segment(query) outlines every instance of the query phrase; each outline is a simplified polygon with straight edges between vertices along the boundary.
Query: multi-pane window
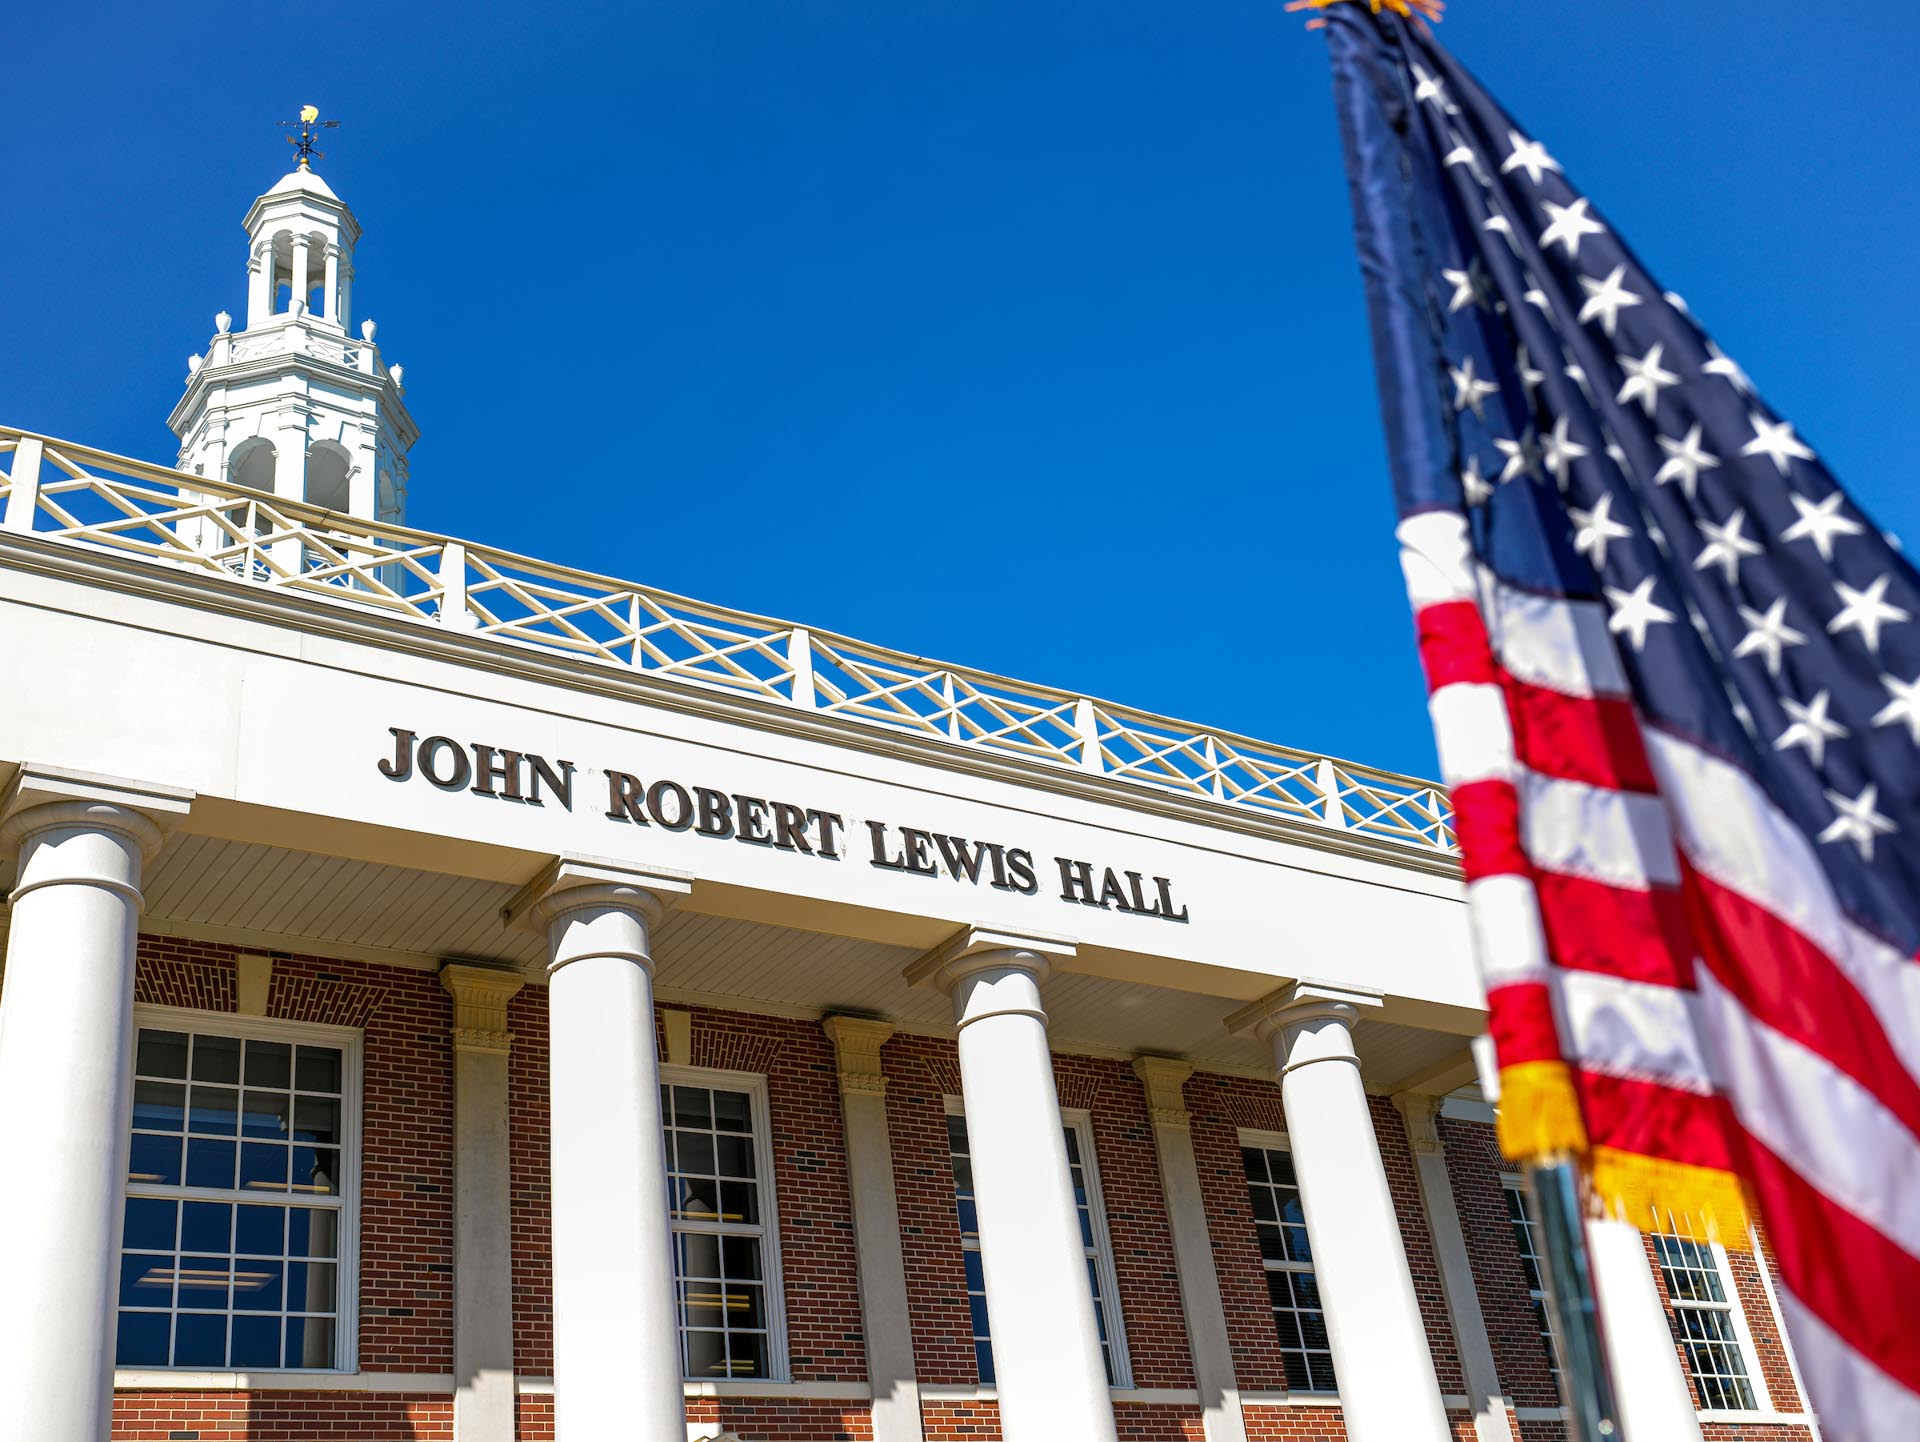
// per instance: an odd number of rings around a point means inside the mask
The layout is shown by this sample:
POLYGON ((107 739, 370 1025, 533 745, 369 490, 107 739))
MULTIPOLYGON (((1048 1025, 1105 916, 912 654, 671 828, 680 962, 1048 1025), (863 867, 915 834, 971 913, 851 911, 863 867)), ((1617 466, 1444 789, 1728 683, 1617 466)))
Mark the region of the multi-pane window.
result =
POLYGON ((661 1086, 684 1374, 690 1380, 775 1377, 779 1369, 777 1280, 772 1252, 774 1218, 764 1143, 767 1133, 757 1083, 719 1084, 719 1079, 688 1072, 661 1086))
POLYGON ((352 1049, 348 1040, 306 1041, 315 1032, 144 1021, 137 1027, 131 1144, 120 1265, 117 1363, 126 1367, 337 1369, 348 1365, 345 1330, 352 1308, 342 1269, 350 1258, 352 1049))
POLYGON ((1544 1256, 1537 1224, 1531 1210, 1531 1198, 1519 1178, 1504 1178, 1503 1187, 1508 1217, 1549 1372, 1557 1377, 1559 1370, 1557 1352, 1548 1310, 1543 1272, 1544 1256))
POLYGON ((1272 1315, 1280 1346, 1288 1387, 1292 1390, 1333 1392, 1336 1383, 1324 1312, 1313 1267, 1311 1248, 1290 1153, 1280 1147, 1242 1144, 1243 1162, 1265 1270, 1272 1315))
MULTIPOLYGON (((1064 1127, 1064 1138, 1097 1327, 1109 1386, 1120 1386, 1125 1364, 1116 1317, 1111 1315, 1115 1291, 1110 1250, 1093 1162, 1090 1130, 1084 1120, 1068 1120, 1064 1127)), ((967 1125, 963 1114, 949 1113, 947 1123, 978 1378, 984 1386, 995 1383, 995 1370, 988 1319, 967 1125)))
POLYGON ((1754 1410, 1757 1405, 1733 1306, 1718 1259, 1709 1244, 1671 1235, 1654 1235, 1651 1242, 1666 1285, 1674 1324, 1704 1410, 1754 1410))

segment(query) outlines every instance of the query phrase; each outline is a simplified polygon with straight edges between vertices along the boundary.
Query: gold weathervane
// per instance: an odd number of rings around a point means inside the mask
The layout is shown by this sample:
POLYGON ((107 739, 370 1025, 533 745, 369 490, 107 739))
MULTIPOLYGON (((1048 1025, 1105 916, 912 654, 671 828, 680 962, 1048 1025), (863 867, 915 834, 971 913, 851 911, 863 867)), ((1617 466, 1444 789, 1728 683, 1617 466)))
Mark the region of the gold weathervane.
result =
POLYGON ((336 128, 342 123, 337 120, 320 120, 318 107, 309 104, 302 106, 297 120, 284 120, 277 123, 284 127, 299 127, 298 135, 286 135, 286 142, 297 147, 300 170, 308 170, 310 160, 325 159, 324 152, 315 149, 316 131, 320 129, 336 128))

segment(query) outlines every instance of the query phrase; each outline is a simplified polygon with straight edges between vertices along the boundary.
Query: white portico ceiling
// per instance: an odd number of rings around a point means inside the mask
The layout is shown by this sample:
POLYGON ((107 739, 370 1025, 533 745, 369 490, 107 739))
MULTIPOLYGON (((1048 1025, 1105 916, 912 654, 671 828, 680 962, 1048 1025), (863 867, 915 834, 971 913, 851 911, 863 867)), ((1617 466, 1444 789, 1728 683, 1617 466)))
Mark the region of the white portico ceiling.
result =
MULTIPOLYGON (((313 951, 428 968, 449 957, 508 963, 538 974, 544 944, 531 932, 503 927, 499 911, 516 889, 511 885, 202 836, 176 835, 150 869, 145 886, 147 929, 282 951, 313 951)), ((670 913, 654 937, 660 999, 802 1015, 851 1010, 887 1016, 909 1030, 943 1035, 951 1025, 950 1003, 941 993, 908 987, 901 974, 918 953, 909 948, 688 911, 670 913)), ((1053 1043, 1058 1050, 1120 1055, 1149 1051, 1185 1056, 1205 1068, 1264 1075, 1270 1065, 1262 1045, 1228 1035, 1223 1022, 1243 1001, 1065 972, 1049 981, 1046 991, 1053 1043)), ((1364 1021, 1356 1034, 1370 1088, 1386 1091, 1461 1052, 1460 1037, 1364 1021)))

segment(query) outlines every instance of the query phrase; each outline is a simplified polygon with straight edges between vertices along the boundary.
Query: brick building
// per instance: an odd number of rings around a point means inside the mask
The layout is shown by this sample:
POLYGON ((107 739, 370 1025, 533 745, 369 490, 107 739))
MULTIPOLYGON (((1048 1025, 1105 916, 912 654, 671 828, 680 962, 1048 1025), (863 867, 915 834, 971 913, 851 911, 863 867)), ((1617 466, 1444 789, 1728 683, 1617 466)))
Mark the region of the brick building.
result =
MULTIPOLYGON (((350 321, 355 218, 317 175, 298 169, 251 207, 247 323, 222 317, 175 413, 180 471, 0 429, 0 653, 6 963, 0 978, 0 1225, 23 1244, 0 1298, 0 1439, 525 1439, 776 1442, 971 1438, 1542 1442, 1562 1436, 1527 1197, 1499 1156, 1468 1048, 1484 1020, 1442 795, 1420 782, 407 529, 403 376, 350 321)), ((1662 1441, 1812 1437, 1762 1256, 1661 1237, 1601 1260, 1611 1333, 1678 1399, 1662 1441)))

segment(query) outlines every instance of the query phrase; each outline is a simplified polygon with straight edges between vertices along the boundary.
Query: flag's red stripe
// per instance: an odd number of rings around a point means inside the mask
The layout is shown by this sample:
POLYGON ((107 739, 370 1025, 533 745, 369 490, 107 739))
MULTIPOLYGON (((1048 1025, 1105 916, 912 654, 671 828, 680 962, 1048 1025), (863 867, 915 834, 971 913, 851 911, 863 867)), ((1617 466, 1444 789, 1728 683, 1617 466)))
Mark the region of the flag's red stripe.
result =
POLYGON ((1499 1064, 1504 1067, 1532 1061, 1564 1059, 1549 988, 1541 982, 1519 982, 1492 988, 1489 993, 1489 1031, 1494 1040, 1499 1064))
POLYGON ((1517 760, 1538 774, 1649 794, 1658 789, 1641 734, 1639 719, 1631 703, 1620 699, 1570 696, 1525 682, 1502 672, 1501 683, 1504 689, 1517 760))
POLYGON ((1488 876, 1526 874, 1530 869, 1519 832, 1519 796, 1511 782, 1495 779, 1467 783, 1452 790, 1456 836, 1461 850, 1464 875, 1469 882, 1488 876))
POLYGON ((1420 656, 1426 676, 1429 694, 1454 683, 1490 683, 1497 680, 1497 670, 1482 616, 1474 602, 1467 599, 1434 603, 1420 608, 1415 617, 1420 656))
POLYGON ((1920 1086, 1890 1042, 1877 1011, 1829 956, 1799 931, 1742 895, 1687 867, 1684 887, 1694 911, 1704 965, 1753 1018, 1810 1050, 1870 1092, 1912 1131, 1920 1136, 1920 1086))
POLYGON ((1648 1080, 1607 1075, 1576 1067, 1574 1076, 1592 1143, 1652 1157, 1733 1172, 1739 1160, 1730 1142, 1735 1121, 1725 1098, 1699 1094, 1648 1080))
POLYGON ((1803 1303, 1860 1354, 1907 1389, 1920 1392, 1920 1329, 1913 1322, 1915 1300, 1920 1297, 1920 1259, 1817 1190, 1801 1173, 1749 1136, 1745 1160, 1784 1282, 1803 1303))
POLYGON ((1679 892, 1665 888, 1638 890, 1559 873, 1536 871, 1534 879, 1550 956, 1558 966, 1687 989, 1693 986, 1695 948, 1685 902, 1679 892))

